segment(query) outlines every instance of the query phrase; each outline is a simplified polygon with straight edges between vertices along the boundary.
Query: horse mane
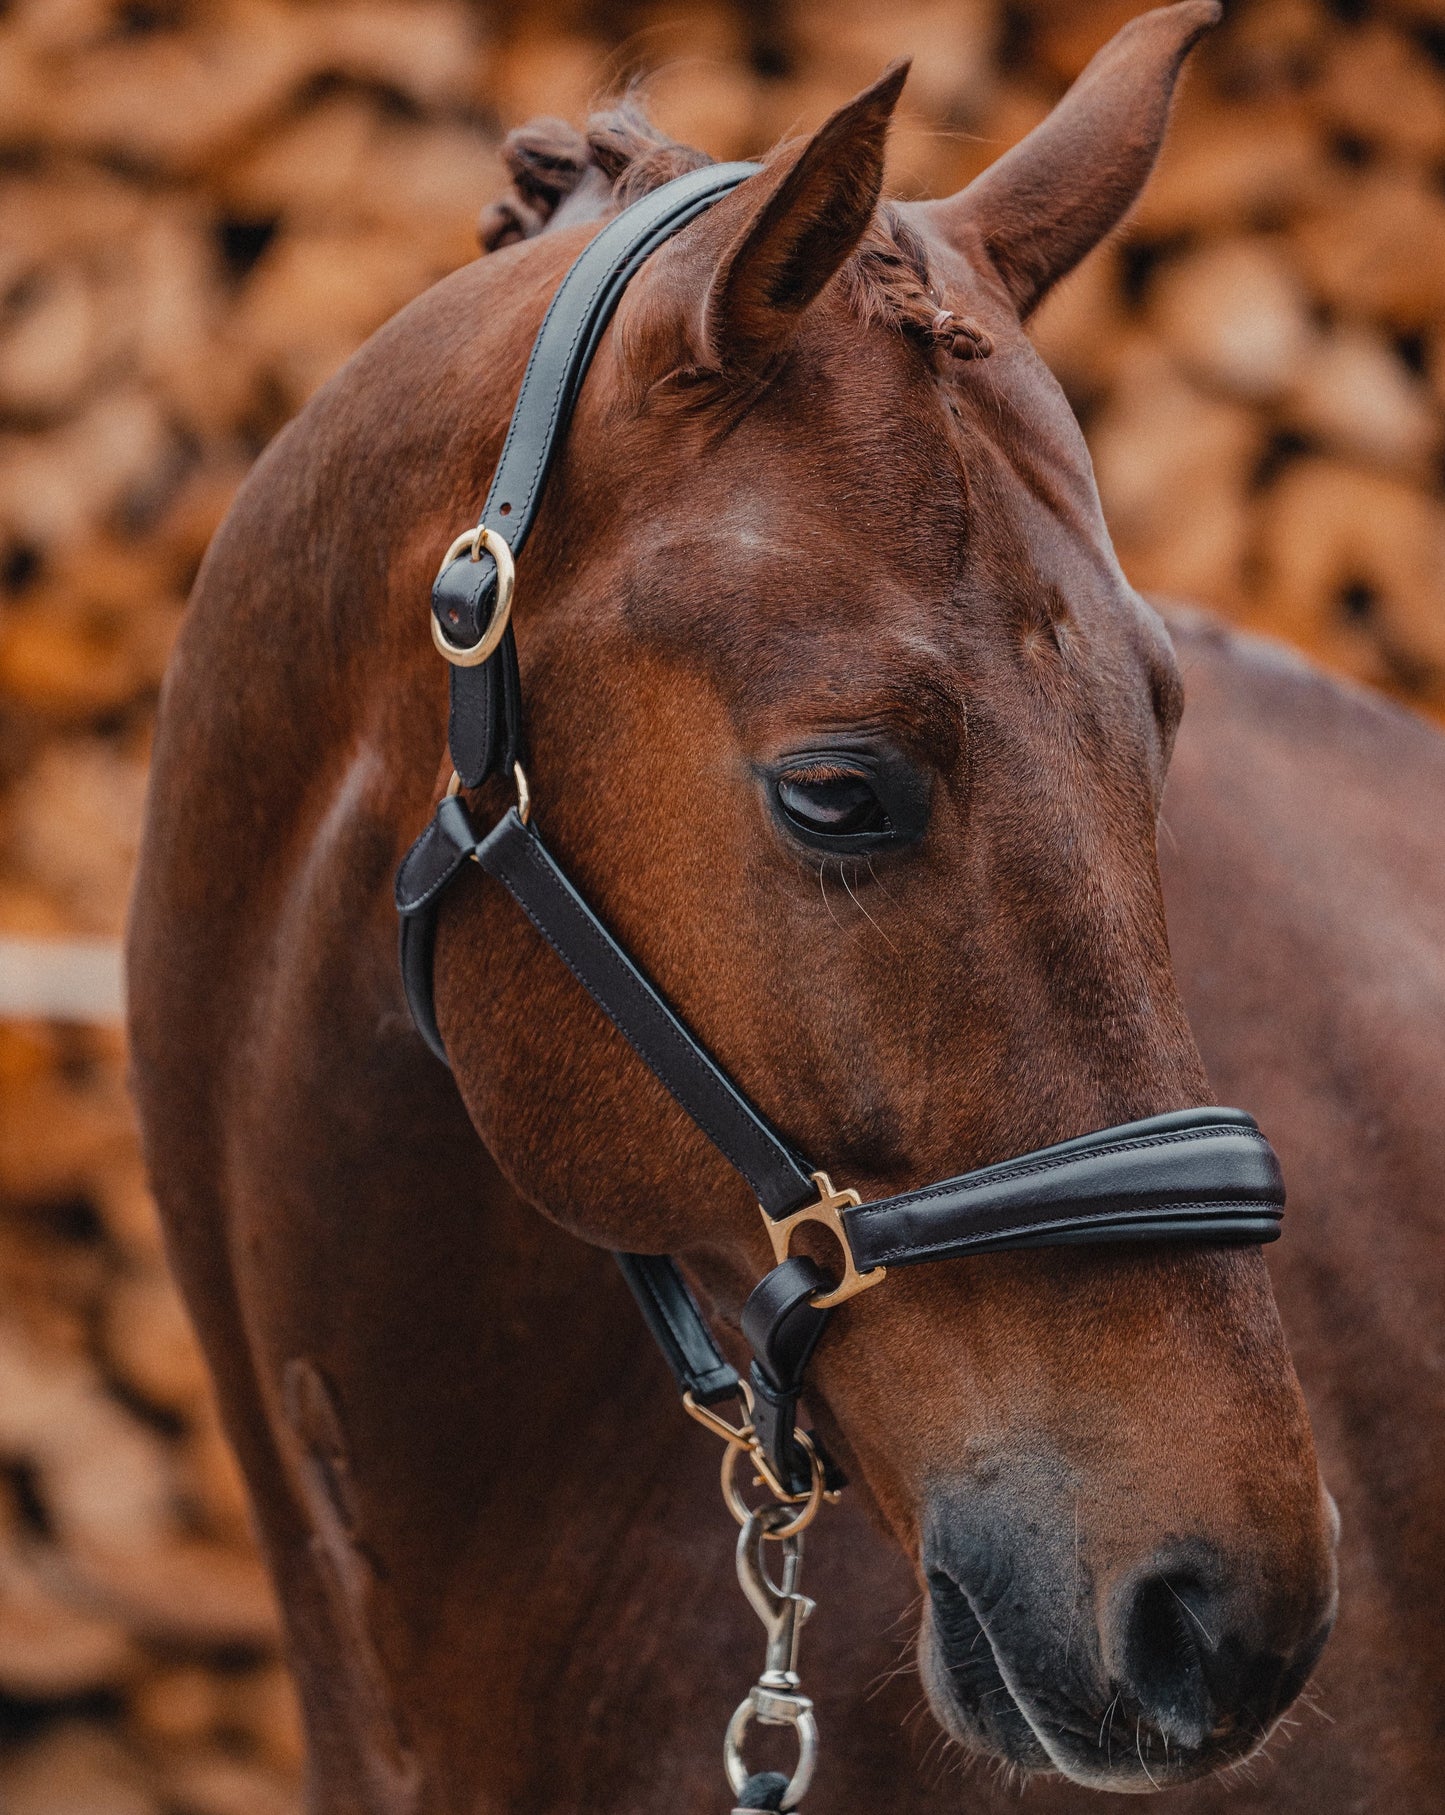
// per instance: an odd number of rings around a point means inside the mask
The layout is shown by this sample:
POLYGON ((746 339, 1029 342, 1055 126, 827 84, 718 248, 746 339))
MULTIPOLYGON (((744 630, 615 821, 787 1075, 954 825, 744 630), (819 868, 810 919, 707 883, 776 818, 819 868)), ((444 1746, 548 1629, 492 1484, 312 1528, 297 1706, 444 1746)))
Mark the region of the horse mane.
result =
MULTIPOLYGON (((484 253, 542 233, 561 204, 595 172, 609 189, 611 202, 620 208, 679 176, 714 161, 706 153, 669 138, 650 120, 634 92, 613 105, 590 115, 584 132, 557 118, 541 118, 511 131, 500 152, 511 179, 511 190, 481 211, 477 233, 484 253)), ((925 243, 891 205, 883 202, 842 275, 849 304, 860 323, 888 325, 927 348, 957 359, 986 358, 993 350, 988 334, 973 320, 944 307, 932 282, 925 243)))

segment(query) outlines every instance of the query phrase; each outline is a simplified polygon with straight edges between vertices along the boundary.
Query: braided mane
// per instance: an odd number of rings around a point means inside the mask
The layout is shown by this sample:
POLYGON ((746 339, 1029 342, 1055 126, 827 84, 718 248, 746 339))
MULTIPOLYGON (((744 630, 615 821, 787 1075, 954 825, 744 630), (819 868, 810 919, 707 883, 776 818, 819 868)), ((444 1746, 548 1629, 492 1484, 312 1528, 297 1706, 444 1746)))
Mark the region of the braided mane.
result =
MULTIPOLYGON (((676 177, 714 161, 703 152, 671 139, 655 126, 631 94, 614 106, 591 114, 584 132, 554 117, 538 119, 510 132, 500 151, 513 183, 508 193, 482 210, 478 225, 479 241, 486 253, 543 232, 559 206, 596 172, 609 187, 612 201, 622 207, 676 177)), ((842 275, 851 309, 862 323, 888 325, 929 349, 955 359, 985 358, 993 350, 988 335, 977 323, 944 307, 932 282, 924 243, 891 206, 884 202, 842 275)))

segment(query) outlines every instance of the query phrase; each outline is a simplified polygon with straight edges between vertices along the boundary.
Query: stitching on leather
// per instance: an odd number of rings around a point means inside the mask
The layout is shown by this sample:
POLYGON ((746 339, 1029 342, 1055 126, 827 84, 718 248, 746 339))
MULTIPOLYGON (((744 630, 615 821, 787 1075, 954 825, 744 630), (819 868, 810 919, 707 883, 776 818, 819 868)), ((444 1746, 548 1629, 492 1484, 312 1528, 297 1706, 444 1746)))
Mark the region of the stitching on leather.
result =
MULTIPOLYGON (((434 836, 447 844, 452 853, 443 872, 417 896, 408 897, 404 904, 398 893, 397 904, 399 913, 406 917, 414 915, 433 901, 441 890, 454 878, 470 853, 451 844, 433 820, 422 837, 434 836)), ((398 882, 404 877, 411 857, 416 849, 415 845, 403 863, 398 882)))
MULTIPOLYGON (((562 363, 562 374, 568 376, 579 340, 593 326, 593 310, 617 275, 610 254, 586 296, 562 363)), ((553 428, 565 397, 572 389, 570 382, 555 387, 546 427, 525 491, 529 500, 551 448, 553 428)), ((674 191, 671 207, 660 210, 638 237, 639 245, 658 233, 678 215, 684 213, 694 203, 709 199, 709 184, 700 182, 698 191, 680 199, 674 191)), ((535 376, 530 358, 508 434, 488 496, 488 504, 502 476, 517 425, 523 416, 522 403, 535 376)), ((535 347, 542 348, 547 327, 570 287, 565 279, 548 308, 535 347)), ((536 507, 534 502, 531 508, 519 512, 513 526, 514 532, 529 526, 536 507)), ((582 256, 588 257, 607 240, 608 228, 604 228, 582 256)), ((611 226, 625 219, 625 213, 616 217, 611 226)), ((689 224, 685 217, 678 226, 689 224)))
POLYGON ((987 1168, 987 1176, 979 1179, 969 1174, 918 1191, 864 1205, 850 1211, 850 1218, 862 1218, 872 1214, 891 1211, 902 1205, 955 1194, 985 1192, 993 1186, 1068 1168, 1099 1158, 1177 1144, 1217 1139, 1222 1133, 1246 1138, 1267 1149, 1268 1143, 1260 1130, 1235 1123, 1218 1122, 1208 1126, 1164 1134, 1137 1137, 1025 1165, 1007 1165, 997 1170, 987 1168))
POLYGON ((735 1372, 714 1347, 706 1369, 699 1369, 688 1357, 688 1343, 681 1325, 675 1318, 649 1271, 640 1267, 630 1276, 640 1279, 645 1291, 667 1330, 674 1346, 679 1371, 684 1374, 696 1389, 703 1381, 715 1376, 721 1378, 735 1372))
MULTIPOLYGON (((598 301, 616 275, 610 250, 604 267, 592 283, 562 362, 560 383, 554 385, 552 404, 529 478, 519 489, 506 482, 506 469, 524 414, 523 404, 539 379, 535 355, 545 342, 548 327, 570 293, 570 276, 564 279, 549 304, 526 367, 501 454, 479 516, 483 522, 499 490, 521 489, 521 503, 510 521, 494 526, 515 551, 528 532, 540 501, 536 488, 550 458, 558 412, 574 391, 572 365, 580 337, 591 328, 598 301)), ((467 785, 477 785, 484 778, 495 743, 493 700, 488 692, 467 711, 466 682, 453 674, 449 700, 448 745, 467 785), (469 736, 474 720, 482 720, 481 735, 474 741, 469 736)), ((676 220, 675 233, 712 203, 747 179, 742 176, 716 191, 700 172, 698 186, 681 199, 673 190, 670 207, 657 212, 637 241, 650 254, 662 241, 657 237, 676 220)), ((618 216, 600 232, 581 256, 588 259, 624 214, 618 216)), ((480 597, 475 587, 468 600, 475 629, 480 597)), ((705 167, 714 179, 719 167, 705 167)), ((628 268, 626 282, 635 272, 635 264, 628 268)))
POLYGON ((1264 1215, 1277 1222, 1282 1220, 1282 1212, 1265 1209, 1255 1200, 1227 1200, 1222 1202, 1203 1201, 1163 1207, 1150 1211, 1133 1211, 1102 1216, 1050 1219, 970 1236, 956 1237, 922 1246, 907 1242, 869 1256, 870 1265, 888 1264, 907 1256, 911 1258, 962 1251, 990 1242, 1049 1230, 1058 1231, 1112 1226, 1125 1227, 1136 1221, 1174 1223, 1187 1223, 1187 1213, 1205 1211, 1228 1220, 1255 1220, 1264 1215))
POLYGON ((684 1108, 761 1197, 767 1193, 766 1181, 783 1155, 769 1152, 766 1167, 758 1167, 756 1148, 767 1135, 747 1115, 744 1107, 717 1072, 693 1049, 661 1006, 652 999, 642 978, 625 963, 584 913, 578 913, 534 835, 525 834, 517 855, 554 891, 557 904, 572 915, 592 947, 635 996, 626 1020, 611 1006, 601 1003, 590 983, 538 911, 509 881, 505 873, 497 872, 537 928, 577 980, 650 1067, 643 1038, 630 1023, 632 1011, 640 1009, 644 1020, 654 1027, 671 1053, 681 1056, 684 1068, 715 1101, 706 1117, 687 1104, 684 1108), (716 1100, 723 1092, 723 1111, 736 1110, 738 1127, 730 1134, 716 1120, 716 1100), (744 1143, 755 1150, 746 1162, 729 1150, 744 1143))

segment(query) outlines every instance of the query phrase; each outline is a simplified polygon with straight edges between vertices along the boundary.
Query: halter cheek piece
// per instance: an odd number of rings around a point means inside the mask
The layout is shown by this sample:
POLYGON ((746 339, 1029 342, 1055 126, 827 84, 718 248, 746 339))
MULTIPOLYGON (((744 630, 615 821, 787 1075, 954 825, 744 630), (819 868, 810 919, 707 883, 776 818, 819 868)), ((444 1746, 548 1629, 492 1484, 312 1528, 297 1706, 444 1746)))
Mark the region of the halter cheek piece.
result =
MULTIPOLYGON (((995 1250, 1124 1242, 1263 1243, 1278 1236, 1285 1195, 1276 1156, 1249 1114, 1234 1109, 1190 1108, 1103 1130, 866 1205, 800 1156, 723 1070, 573 886, 532 825, 522 769, 520 680, 510 616, 514 571, 594 349, 628 281, 654 249, 758 168, 736 162, 692 171, 633 204, 602 229, 569 269, 539 331, 479 524, 452 543, 433 587, 433 639, 451 665, 448 743, 456 774, 433 819, 402 862, 396 882, 403 980, 414 1021, 433 1053, 446 1062, 433 1002, 433 948, 439 902, 468 859, 499 880, 582 985, 692 1119, 754 1189, 779 1263, 755 1286, 741 1318, 753 1358, 746 1384, 724 1357, 676 1263, 668 1256, 619 1253, 618 1262, 693 1414, 729 1440, 724 1482, 741 1522, 751 1517, 732 1484, 732 1469, 746 1451, 781 1504, 807 1503, 790 1525, 773 1520, 760 1535, 784 1541, 811 1516, 826 1485, 842 1485, 816 1441, 795 1425, 806 1366, 833 1308, 883 1280, 887 1269, 995 1250), (480 836, 458 792, 510 772, 519 782, 519 803, 480 836), (840 1246, 842 1277, 830 1280, 811 1259, 788 1252, 795 1229, 822 1222, 840 1246), (746 1421, 734 1427, 712 1409, 737 1397, 746 1421)), ((755 1606, 789 1602, 739 1547, 739 1568, 755 1606)), ((758 1718, 802 1722, 768 1701, 767 1672, 751 1703, 758 1718)), ((794 1807, 802 1765, 781 1806, 794 1807)), ((803 1613, 784 1620, 794 1645, 803 1613)), ((743 1540, 761 1541, 745 1522, 743 1540)))

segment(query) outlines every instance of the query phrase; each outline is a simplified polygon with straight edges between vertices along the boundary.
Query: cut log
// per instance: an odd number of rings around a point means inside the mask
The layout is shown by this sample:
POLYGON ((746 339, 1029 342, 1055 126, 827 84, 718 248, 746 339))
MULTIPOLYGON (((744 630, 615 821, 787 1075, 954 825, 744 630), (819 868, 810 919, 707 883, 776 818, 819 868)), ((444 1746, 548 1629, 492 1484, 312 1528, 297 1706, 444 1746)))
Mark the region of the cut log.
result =
POLYGON ((62 414, 80 401, 93 384, 100 366, 115 349, 114 325, 107 317, 94 284, 76 262, 57 262, 34 271, 17 289, 12 287, 8 323, 0 339, 0 410, 14 416, 47 418, 62 414))
MULTIPOLYGON (((0 1456, 31 1469, 44 1513, 62 1546, 132 1559, 137 1566, 176 1537, 172 1464, 163 1440, 112 1399, 88 1362, 77 1354, 45 1349, 11 1323, 0 1323, 0 1456)), ((108 1609, 95 1608, 98 1617, 110 1617, 108 1609)))
POLYGON ((301 1793, 293 1777, 281 1774, 267 1766, 229 1757, 217 1752, 203 1752, 191 1758, 173 1761, 164 1776, 169 1805, 184 1815, 302 1815, 301 1793))
POLYGON ((1445 318, 1445 198, 1421 176, 1383 170, 1339 178, 1339 199, 1302 219, 1294 235, 1302 270, 1322 301, 1351 319, 1370 318, 1395 330, 1419 332, 1429 330, 1445 318))
POLYGON ((245 1549, 252 1542, 252 1517, 244 1480, 232 1449, 223 1432, 213 1403, 208 1401, 193 1414, 191 1428, 179 1449, 180 1488, 188 1504, 195 1507, 207 1532, 219 1540, 245 1549))
POLYGON ((1240 405, 1203 394, 1164 356, 1153 350, 1132 359, 1092 425, 1092 446, 1100 491, 1124 567, 1136 585, 1233 609, 1247 596, 1244 569, 1249 525, 1248 490, 1252 472, 1263 451, 1266 428, 1257 416, 1240 405))
POLYGON ((143 1739, 169 1746, 192 1746, 213 1736, 224 1720, 226 1685, 214 1671, 197 1663, 156 1670, 136 1686, 129 1698, 130 1719, 143 1739))
POLYGON ((23 1701, 46 1702, 119 1689, 139 1674, 140 1656, 120 1622, 80 1613, 53 1595, 19 1553, 0 1546, 0 1693, 23 1701))
POLYGON ((140 1759, 94 1723, 67 1722, 49 1730, 0 1763, 0 1805, 8 1815, 160 1815, 161 1803, 148 1786, 140 1759))
POLYGON ((257 1559, 226 1544, 178 1538, 144 1550, 105 1550, 76 1544, 46 1552, 39 1566, 44 1583, 69 1606, 117 1623, 136 1638, 150 1644, 207 1650, 237 1647, 274 1652, 280 1640, 279 1621, 269 1580, 257 1559))
POLYGON ((1319 122, 1293 97, 1241 104, 1229 110, 1228 129, 1223 131, 1218 101, 1197 89, 1186 88, 1157 168, 1130 219, 1130 233, 1160 238, 1234 231, 1280 222, 1304 207, 1320 205, 1328 200, 1329 166, 1324 134, 1319 122))
POLYGON ((241 343, 265 364, 293 407, 298 407, 353 352, 363 339, 440 273, 429 256, 404 231, 383 229, 333 230, 319 229, 283 232, 258 265, 236 316, 235 331, 241 343))
POLYGON ((154 32, 96 43, 67 58, 48 85, 43 120, 49 144, 173 172, 195 172, 273 115, 316 67, 315 43, 304 12, 265 0, 231 0, 181 32, 154 32))
POLYGON ((1428 486, 1443 437, 1440 415, 1423 381, 1408 368, 1382 333, 1364 326, 1346 325, 1322 337, 1302 364, 1284 407, 1285 420, 1294 431, 1332 451, 1392 468, 1428 486))
POLYGON ((110 1286, 103 1311, 101 1332, 105 1356, 115 1376, 144 1402, 184 1418, 194 1416, 209 1394, 209 1381, 190 1322, 170 1279, 159 1268, 124 1272, 110 1286))
POLYGON ((293 1780, 304 1764, 304 1741, 296 1692, 289 1674, 278 1662, 228 1679, 222 1686, 222 1719, 226 1726, 245 1733, 266 1760, 293 1780))
POLYGON ((146 772, 143 751, 128 752, 110 740, 78 738, 50 746, 22 780, 11 807, 10 857, 31 879, 48 889, 64 909, 75 932, 121 936, 143 813, 146 772))
POLYGON ((1314 337, 1307 297, 1280 243, 1260 235, 1226 240, 1169 263, 1157 278, 1150 295, 1149 322, 1184 370, 1195 378, 1245 402, 1266 402, 1280 397, 1300 377, 1313 351, 1314 337))
POLYGON ((1445 507, 1399 480, 1342 463, 1314 459, 1289 468, 1268 495, 1258 558, 1262 579, 1261 608, 1269 625, 1332 664, 1372 682, 1445 702, 1445 507))
POLYGON ((1376 19, 1334 43, 1314 92, 1314 104, 1327 128, 1367 147, 1381 147, 1410 160, 1437 160, 1445 154, 1445 88, 1437 68, 1411 37, 1376 19))
POLYGON ((609 48, 603 41, 543 27, 530 21, 494 52, 491 89, 504 125, 509 128, 541 116, 580 122, 593 106, 605 99, 609 86, 609 48))

